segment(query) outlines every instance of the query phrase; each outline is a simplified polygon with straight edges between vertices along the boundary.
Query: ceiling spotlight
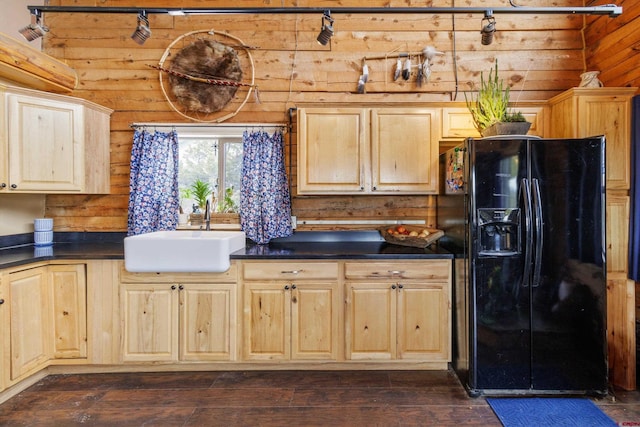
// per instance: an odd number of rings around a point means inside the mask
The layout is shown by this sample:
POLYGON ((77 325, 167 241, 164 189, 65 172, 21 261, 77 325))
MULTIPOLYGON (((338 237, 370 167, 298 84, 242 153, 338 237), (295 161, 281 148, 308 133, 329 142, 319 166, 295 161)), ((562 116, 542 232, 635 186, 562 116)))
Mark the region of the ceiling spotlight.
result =
POLYGON ((485 16, 482 21, 481 37, 481 41, 482 45, 488 45, 492 44, 494 34, 496 30, 496 26, 495 19, 490 11, 485 12, 485 16))
POLYGON ((137 26, 134 32, 131 37, 134 41, 140 45, 143 45, 147 39, 151 36, 151 31, 149 27, 149 22, 145 11, 141 11, 138 15, 137 22, 137 26))
POLYGON ((49 31, 49 28, 45 26, 42 18, 40 10, 33 10, 31 16, 31 24, 24 27, 19 30, 19 33, 29 42, 44 36, 44 33, 49 31))
POLYGON ((324 46, 326 46, 330 40, 334 33, 333 26, 334 20, 331 18, 329 9, 323 13, 322 19, 322 27, 320 32, 317 38, 318 43, 324 46))

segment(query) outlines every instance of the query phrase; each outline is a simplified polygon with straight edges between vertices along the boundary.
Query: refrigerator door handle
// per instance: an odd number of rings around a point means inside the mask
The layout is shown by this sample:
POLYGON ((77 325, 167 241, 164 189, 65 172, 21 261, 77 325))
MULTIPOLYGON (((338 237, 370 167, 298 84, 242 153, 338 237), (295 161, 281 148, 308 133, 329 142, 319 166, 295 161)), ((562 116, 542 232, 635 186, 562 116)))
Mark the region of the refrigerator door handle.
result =
POLYGON ((531 191, 528 179, 522 178, 520 185, 520 193, 523 197, 524 215, 525 226, 524 235, 524 268, 521 286, 528 287, 531 270, 532 250, 533 233, 532 226, 532 202, 531 191))
POLYGON ((533 203, 535 215, 535 241, 534 264, 534 269, 532 286, 536 287, 540 285, 540 280, 542 261, 543 235, 543 220, 542 203, 540 193, 539 179, 532 179, 533 189, 533 203))

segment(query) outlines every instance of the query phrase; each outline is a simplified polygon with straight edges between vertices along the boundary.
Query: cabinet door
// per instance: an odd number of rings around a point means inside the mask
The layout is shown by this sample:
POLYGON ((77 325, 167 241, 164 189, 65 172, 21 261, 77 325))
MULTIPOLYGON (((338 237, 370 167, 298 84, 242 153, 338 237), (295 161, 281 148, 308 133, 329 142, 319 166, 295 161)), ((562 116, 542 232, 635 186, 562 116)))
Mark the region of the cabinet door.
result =
MULTIPOLYGON (((0 329, 0 391, 4 390, 9 384, 11 362, 10 361, 10 328, 4 327, 0 329)), ((0 273, 0 323, 3 325, 10 325, 10 309, 8 287, 8 282, 6 279, 6 275, 0 273)))
POLYGON ((314 284, 304 283, 291 286, 291 315, 292 319, 291 332, 291 359, 319 359, 336 360, 338 356, 339 338, 338 326, 339 318, 339 296, 337 283, 325 284, 314 284))
POLYGON ((298 112, 298 173, 298 186, 297 190, 299 194, 326 194, 355 193, 364 191, 370 185, 366 180, 369 174, 369 152, 365 110, 356 108, 338 108, 334 109, 312 108, 300 108, 298 112))
POLYGON ((10 335, 11 347, 10 351, 11 357, 11 381, 16 380, 25 375, 36 371, 46 366, 51 353, 49 330, 50 323, 48 313, 49 303, 47 281, 47 267, 40 267, 9 274, 10 297, 11 301, 10 335))
POLYGON ((397 359, 405 359, 440 360, 449 361, 450 323, 448 291, 444 285, 423 285, 411 283, 398 285, 398 323, 397 328, 398 340, 397 359))
POLYGON ((350 283, 346 286, 348 290, 347 301, 347 312, 346 317, 347 329, 346 346, 346 359, 394 359, 396 355, 396 292, 390 283, 372 283, 350 283))
POLYGON ((82 191, 84 176, 83 145, 83 111, 82 106, 49 99, 42 99, 25 95, 9 94, 7 98, 9 117, 8 123, 9 151, 9 188, 21 191, 51 191, 78 192, 82 191))
POLYGON ((121 288, 122 307, 121 311, 124 323, 123 334, 123 361, 176 361, 178 354, 178 298, 176 286, 167 284, 124 284, 121 288))
POLYGON ((439 110, 418 108, 385 108, 371 110, 372 183, 372 191, 377 193, 398 192, 420 194, 437 193, 438 159, 438 138, 439 110))
POLYGON ((84 264, 77 265, 50 265, 49 271, 50 284, 52 291, 54 341, 53 346, 53 358, 87 358, 86 298, 86 277, 84 264))
POLYGON ((630 200, 629 196, 616 194, 607 194, 606 215, 606 231, 607 241, 606 248, 607 272, 619 272, 626 273, 628 268, 628 244, 629 228, 630 200))
POLYGON ((235 325, 236 309, 235 284, 185 284, 180 292, 180 360, 195 361, 220 360, 231 360, 235 358, 236 348, 235 341, 236 331, 235 325))
POLYGON ((289 359, 290 355, 290 291, 284 288, 288 285, 281 283, 244 283, 244 319, 243 350, 244 358, 248 360, 278 360, 289 359))
POLYGON ((580 96, 578 101, 579 121, 577 137, 586 137, 598 135, 606 135, 606 184, 607 190, 620 189, 628 189, 630 185, 630 171, 629 152, 631 105, 628 97, 621 97, 613 95, 607 96, 580 96))

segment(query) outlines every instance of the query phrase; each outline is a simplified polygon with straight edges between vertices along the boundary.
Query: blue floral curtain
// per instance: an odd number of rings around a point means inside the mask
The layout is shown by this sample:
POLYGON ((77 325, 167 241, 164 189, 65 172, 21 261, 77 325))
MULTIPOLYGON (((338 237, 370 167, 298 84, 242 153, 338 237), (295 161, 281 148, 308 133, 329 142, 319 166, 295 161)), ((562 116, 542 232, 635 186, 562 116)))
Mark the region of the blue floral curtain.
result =
POLYGON ((175 131, 167 133, 156 131, 152 133, 144 130, 135 130, 131 157, 130 190, 128 213, 128 235, 134 235, 163 230, 172 230, 177 229, 179 205, 178 176, 178 137, 175 131))
POLYGON ((271 135, 264 131, 260 131, 249 133, 245 131, 243 135, 243 150, 242 181, 240 198, 241 226, 247 237, 259 244, 266 244, 273 238, 288 236, 292 234, 291 214, 291 203, 285 170, 283 135, 280 130, 271 135))

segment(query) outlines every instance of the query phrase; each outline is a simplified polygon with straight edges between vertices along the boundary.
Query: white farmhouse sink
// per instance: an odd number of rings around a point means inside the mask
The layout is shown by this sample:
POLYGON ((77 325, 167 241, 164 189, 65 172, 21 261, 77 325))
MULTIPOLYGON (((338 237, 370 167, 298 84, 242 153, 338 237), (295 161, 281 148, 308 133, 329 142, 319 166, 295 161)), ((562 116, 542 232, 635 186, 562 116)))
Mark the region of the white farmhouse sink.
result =
POLYGON ((229 254, 245 247, 245 233, 241 231, 212 231, 190 230, 177 230, 173 231, 161 231, 133 236, 125 237, 124 244, 125 268, 132 272, 223 272, 229 269, 230 265, 229 254))

